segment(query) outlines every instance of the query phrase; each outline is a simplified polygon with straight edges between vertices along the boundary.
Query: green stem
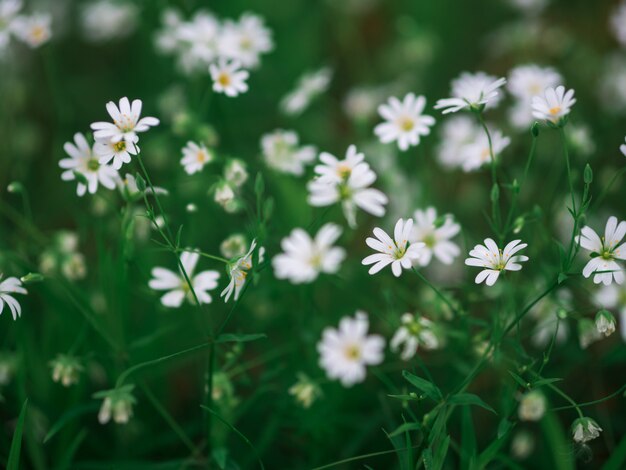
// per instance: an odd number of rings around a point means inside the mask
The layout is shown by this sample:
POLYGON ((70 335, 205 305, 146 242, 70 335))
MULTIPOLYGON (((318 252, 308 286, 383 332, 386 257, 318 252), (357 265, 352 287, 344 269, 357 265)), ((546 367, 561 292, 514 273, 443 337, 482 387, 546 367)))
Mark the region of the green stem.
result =
POLYGON ((491 165, 492 188, 498 187, 498 197, 494 198, 492 193, 490 196, 492 203, 492 219, 497 232, 497 235, 501 245, 503 242, 503 235, 501 232, 501 227, 499 199, 499 187, 497 177, 497 161, 494 153, 491 135, 483 117, 482 112, 476 112, 479 122, 487 137, 488 142, 491 165))
POLYGON ((448 306, 455 315, 460 315, 457 309, 444 294, 425 277, 417 268, 413 267, 413 270, 417 275, 430 289, 434 291, 437 296, 448 306))

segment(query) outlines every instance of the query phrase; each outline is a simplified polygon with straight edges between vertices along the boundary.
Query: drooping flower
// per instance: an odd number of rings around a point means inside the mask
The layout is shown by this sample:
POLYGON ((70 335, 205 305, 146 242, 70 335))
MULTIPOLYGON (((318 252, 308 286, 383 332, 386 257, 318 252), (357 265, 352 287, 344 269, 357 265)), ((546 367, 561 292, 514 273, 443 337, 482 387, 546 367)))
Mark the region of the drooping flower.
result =
POLYGON ((626 260, 626 243, 619 244, 626 234, 626 221, 621 221, 618 225, 618 219, 613 216, 608 219, 605 229, 605 235, 601 239, 594 230, 588 226, 582 228, 580 236, 576 236, 576 241, 583 248, 591 252, 592 259, 585 266, 582 273, 584 277, 588 278, 593 274, 593 283, 608 285, 614 281, 618 284, 622 284, 624 280, 624 275, 622 267, 615 260, 626 260))
POLYGON ((378 190, 370 187, 375 181, 377 177, 368 164, 362 161, 363 155, 357 152, 356 147, 350 146, 347 152, 345 160, 340 161, 330 154, 322 153, 319 158, 324 164, 314 167, 318 177, 307 184, 309 192, 308 201, 312 206, 322 207, 341 202, 344 215, 352 228, 356 227, 356 211, 357 207, 373 215, 380 217, 385 214, 385 206, 388 200, 385 194, 378 190))
POLYGON ((164 306, 172 308, 177 308, 181 306, 185 298, 192 304, 195 304, 194 292, 200 304, 207 304, 212 302, 212 296, 207 292, 214 289, 219 285, 217 281, 220 275, 217 271, 207 270, 194 275, 195 269, 200 256, 199 253, 191 251, 184 251, 180 256, 180 262, 184 271, 192 284, 193 292, 183 274, 182 268, 177 272, 161 267, 154 267, 151 273, 153 277, 149 282, 149 287, 155 290, 167 291, 167 293, 161 297, 161 302, 164 306))
POLYGON ((74 384, 78 383, 79 375, 83 368, 79 360, 74 356, 63 354, 58 354, 55 359, 50 362, 50 366, 52 369, 52 378, 54 382, 61 383, 64 387, 68 387, 74 384))
MULTIPOLYGON (((0 282, 0 315, 4 308, 5 304, 8 305, 14 321, 21 315, 21 304, 15 299, 14 294, 26 295, 27 291, 23 286, 21 280, 15 277, 9 277, 0 282)), ((2 277, 0 273, 0 279, 2 277)))
POLYGON ((234 294, 233 298, 236 302, 238 300, 245 283, 248 273, 252 267, 252 256, 253 252, 256 247, 256 240, 253 240, 247 253, 229 264, 228 270, 230 281, 227 287, 222 292, 219 296, 224 297, 225 302, 229 301, 230 297, 234 294))
POLYGON ((94 138, 98 141, 104 141, 108 140, 114 143, 124 140, 129 148, 130 147, 137 144, 138 140, 137 132, 146 132, 149 128, 159 124, 159 119, 152 117, 145 117, 141 118, 142 105, 142 101, 138 99, 133 100, 132 105, 127 97, 122 97, 119 102, 119 106, 112 101, 106 103, 106 108, 113 122, 95 122, 91 124, 91 128, 94 132, 94 138))
POLYGON ((302 373, 297 373, 297 382, 288 389, 288 393, 293 396, 296 400, 303 408, 308 409, 322 394, 320 387, 306 375, 302 373))
POLYGON ((135 385, 125 385, 114 389, 98 392, 93 395, 93 398, 104 399, 98 414, 98 422, 103 425, 108 423, 113 418, 114 423, 121 424, 127 424, 133 414, 132 407, 137 402, 132 392, 135 385))
POLYGON ((214 153, 208 150, 204 144, 198 144, 189 140, 186 145, 182 150, 183 157, 181 160, 181 164, 184 168, 186 173, 191 175, 202 170, 205 165, 213 161, 215 157, 214 153))
POLYGON ((572 107, 576 102, 573 89, 566 91, 565 86, 558 86, 555 88, 551 87, 546 89, 542 94, 532 98, 533 116, 537 119, 550 122, 555 125, 559 125, 563 123, 563 119, 570 113, 572 107))
POLYGON ((420 95, 416 97, 413 93, 408 93, 401 102, 397 97, 390 97, 386 104, 382 104, 377 108, 380 115, 386 122, 377 125, 374 131, 382 143, 388 143, 396 141, 400 150, 405 151, 411 146, 417 146, 420 141, 420 136, 425 136, 430 134, 430 127, 434 125, 435 119, 431 116, 422 114, 426 104, 426 98, 420 95))
POLYGON ((261 149, 266 163, 271 167, 279 171, 299 176, 304 173, 305 165, 310 163, 315 159, 316 153, 315 147, 311 146, 300 146, 297 132, 278 129, 273 132, 264 135, 261 140, 261 149))
POLYGON ((377 227, 372 230, 376 238, 369 237, 365 240, 367 245, 379 253, 368 256, 362 260, 362 265, 373 265, 368 272, 372 275, 377 273, 385 267, 390 265, 394 276, 399 277, 403 269, 411 269, 413 262, 417 261, 421 256, 425 243, 420 242, 410 243, 410 238, 414 220, 410 219, 405 220, 399 219, 396 223, 394 230, 394 236, 393 240, 383 229, 377 227))
POLYGON ((464 72, 456 79, 452 81, 452 85, 451 98, 441 99, 436 102, 435 109, 443 109, 443 114, 457 112, 463 109, 476 110, 495 107, 501 99, 501 95, 498 89, 506 83, 506 79, 502 77, 498 78, 481 72, 473 73, 464 72))
POLYGON ((99 184, 109 189, 114 189, 116 185, 116 180, 119 178, 118 173, 114 168, 105 164, 101 164, 83 134, 77 132, 74 136, 74 143, 69 142, 64 144, 64 150, 71 158, 65 158, 60 160, 59 165, 64 171, 61 176, 62 180, 67 181, 71 181, 76 179, 75 172, 81 174, 86 180, 87 185, 79 181, 77 187, 77 195, 82 196, 87 192, 93 194, 97 191, 99 184))
POLYGON ((402 325, 398 329, 392 338, 390 344, 391 350, 396 354, 402 345, 401 359, 408 360, 412 358, 420 347, 429 350, 437 349, 440 346, 441 342, 435 331, 434 324, 432 321, 422 316, 417 317, 410 313, 404 313, 401 318, 402 325))
POLYGON ((287 279, 294 284, 309 283, 314 281, 320 273, 326 273, 333 274, 337 272, 346 254, 343 248, 333 246, 334 242, 338 239, 342 231, 340 227, 332 223, 328 223, 321 227, 313 239, 302 229, 294 229, 289 237, 282 239, 281 246, 284 252, 276 256, 272 261, 275 274, 278 279, 287 279))
POLYGON ((342 318, 337 329, 328 327, 324 329, 321 341, 317 345, 317 349, 320 355, 320 365, 326 372, 328 378, 339 380, 344 387, 349 387, 365 380, 367 366, 380 364, 383 360, 385 340, 379 335, 368 335, 369 321, 366 313, 358 310, 353 318, 349 317, 342 318))
POLYGON ((543 393, 538 390, 533 390, 526 393, 522 396, 518 410, 518 415, 521 421, 539 421, 544 416, 547 406, 546 399, 543 393))
POLYGON ((228 160, 225 166, 224 171, 224 177, 226 181, 232 185, 237 188, 241 187, 247 180, 249 176, 248 173, 246 163, 240 159, 234 158, 228 160))
POLYGON ((415 221, 410 236, 411 243, 416 243, 420 242, 424 244, 417 262, 421 266, 427 266, 430 262, 433 255, 441 262, 445 264, 451 264, 460 253, 460 248, 450 240, 459 233, 461 226, 454 222, 453 217, 448 215, 443 218, 442 223, 438 224, 437 213, 435 207, 428 207, 426 210, 415 210, 413 221, 415 221))
POLYGON ((595 323, 598 333, 603 335, 607 337, 614 333, 616 327, 615 324, 615 319, 613 315, 609 311, 605 310, 600 310, 596 315, 595 319, 595 323))
POLYGON ((620 332, 623 340, 626 341, 626 285, 611 284, 606 286, 603 285, 599 290, 594 293, 593 298, 594 302, 600 307, 619 313, 620 332))
POLYGON ((469 253, 469 257, 465 261, 465 265, 484 268, 475 278, 476 285, 485 281, 488 286, 493 286, 498 279, 501 272, 506 270, 511 271, 517 271, 522 269, 520 262, 528 261, 528 257, 523 255, 513 256, 514 254, 527 247, 527 243, 521 243, 521 239, 512 241, 505 246, 504 250, 500 250, 493 239, 488 238, 484 240, 485 245, 477 244, 469 253))
POLYGON ((581 417, 574 421, 571 428, 574 441, 580 443, 585 443, 592 440, 598 438, 603 429, 599 427, 596 421, 590 418, 586 417, 581 417))
POLYGON ((219 93, 223 93, 227 96, 231 97, 235 97, 242 93, 244 93, 248 90, 248 86, 246 82, 249 76, 249 71, 241 69, 241 63, 236 60, 229 60, 221 57, 217 63, 213 63, 208 67, 213 81, 213 90, 219 93))

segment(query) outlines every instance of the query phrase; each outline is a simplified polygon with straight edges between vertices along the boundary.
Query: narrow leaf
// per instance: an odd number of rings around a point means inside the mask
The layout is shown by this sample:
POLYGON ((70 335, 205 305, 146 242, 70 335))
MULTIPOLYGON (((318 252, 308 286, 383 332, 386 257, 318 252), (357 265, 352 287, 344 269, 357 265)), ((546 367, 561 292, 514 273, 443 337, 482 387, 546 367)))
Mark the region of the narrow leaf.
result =
POLYGON ((23 404, 12 440, 7 463, 7 470, 18 470, 20 467, 20 458, 22 438, 28 400, 27 398, 23 404))

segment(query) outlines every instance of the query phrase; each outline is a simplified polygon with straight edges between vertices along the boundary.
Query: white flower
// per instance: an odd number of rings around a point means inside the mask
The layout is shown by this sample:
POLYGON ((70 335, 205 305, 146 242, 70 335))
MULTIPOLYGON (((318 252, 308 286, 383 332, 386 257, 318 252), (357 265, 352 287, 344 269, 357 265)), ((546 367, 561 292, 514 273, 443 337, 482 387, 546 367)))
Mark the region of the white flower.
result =
POLYGON ((581 235, 576 238, 577 243, 583 248, 591 252, 594 257, 587 263, 582 272, 583 276, 587 278, 594 274, 593 283, 608 285, 614 280, 617 284, 622 284, 624 280, 624 274, 621 267, 615 260, 617 259, 626 260, 626 243, 618 245, 626 233, 626 221, 621 221, 618 226, 618 219, 613 216, 608 219, 605 229, 605 235, 601 239, 594 230, 587 226, 583 227, 581 231, 581 235))
POLYGON ((555 88, 551 87, 546 89, 541 95, 532 98, 533 116, 537 119, 547 121, 557 125, 564 117, 568 115, 572 107, 576 101, 573 88, 566 92, 565 86, 558 86, 555 88))
POLYGON ((470 109, 470 110, 495 107, 500 100, 501 96, 498 89, 506 83, 506 79, 488 75, 483 72, 472 73, 464 72, 460 77, 452 81, 452 98, 441 99, 436 102, 435 109, 443 109, 443 114, 455 112, 465 109, 470 109))
POLYGON ((302 407, 309 408, 317 398, 321 396, 321 391, 318 385, 302 373, 297 373, 298 381, 287 390, 289 394, 295 397, 296 401, 301 404, 302 407))
POLYGON ((488 238, 484 240, 485 245, 478 244, 469 253, 470 257, 465 260, 465 265, 485 268, 474 278, 477 285, 486 280, 487 286, 493 286, 498 279, 501 272, 505 270, 514 271, 522 270, 522 266, 518 263, 527 261, 528 257, 523 255, 513 256, 517 252, 527 247, 527 243, 521 243, 521 239, 512 241, 505 246, 504 250, 500 250, 494 240, 488 238))
POLYGON ((219 51, 222 56, 237 60, 246 68, 254 68, 258 66, 260 54, 270 52, 273 48, 273 44, 271 36, 271 31, 265 27, 262 17, 249 13, 244 13, 237 22, 228 21, 224 23, 219 39, 219 51))
POLYGON ((608 309, 614 310, 619 312, 620 326, 620 331, 622 339, 626 341, 626 285, 619 286, 615 284, 611 284, 607 286, 602 286, 599 290, 594 293, 593 298, 594 302, 599 306, 608 309))
MULTIPOLYGON (((465 172, 470 172, 478 169, 484 165, 491 163, 491 153, 489 145, 489 140, 485 132, 479 132, 473 142, 464 146, 460 154, 460 160, 462 163, 462 167, 465 172)), ((510 143, 510 138, 503 135, 501 131, 497 129, 490 129, 491 141, 493 155, 496 160, 498 156, 510 143)))
POLYGON ((231 184, 226 181, 222 181, 216 185, 215 189, 214 198, 215 202, 218 204, 228 212, 235 212, 237 209, 237 202, 236 195, 231 184))
POLYGON ((231 184, 238 188, 242 186, 246 182, 248 178, 248 173, 246 167, 246 163, 242 160, 235 158, 228 160, 225 166, 224 172, 224 176, 226 180, 231 184))
POLYGON ((127 143, 127 140, 114 141, 106 139, 108 140, 95 141, 93 151, 99 158, 100 164, 107 164, 113 159, 112 167, 116 170, 120 170, 124 163, 130 163, 131 159, 131 155, 137 155, 139 149, 136 145, 127 143))
POLYGON ((202 68, 207 66, 215 60, 218 56, 218 42, 221 26, 217 18, 213 15, 205 11, 198 11, 189 22, 177 21, 170 13, 169 21, 174 33, 175 39, 180 42, 179 52, 181 55, 180 60, 183 67, 188 72, 202 68))
POLYGON ((411 269, 414 261, 418 260, 421 255, 423 249, 426 245, 420 242, 409 243, 411 233, 413 225, 413 219, 404 220, 399 218, 394 228, 394 240, 382 229, 377 227, 372 230, 376 238, 368 237, 365 242, 369 247, 379 252, 368 256, 362 260, 362 265, 373 265, 368 272, 372 275, 377 273, 385 267, 391 264, 391 268, 394 276, 399 277, 403 269, 411 269))
POLYGON ((106 108, 113 122, 95 122, 91 124, 91 129, 94 130, 94 138, 98 141, 103 141, 108 140, 115 143, 124 140, 129 147, 137 144, 138 140, 137 132, 145 132, 151 127, 159 124, 159 119, 152 117, 148 117, 140 118, 142 107, 142 101, 138 99, 133 100, 132 105, 127 97, 122 97, 119 102, 119 108, 115 103, 111 101, 106 104, 106 108))
POLYGON ((395 97, 390 97, 386 104, 381 104, 378 108, 379 115, 387 121, 379 124, 375 127, 374 131, 382 143, 386 143, 397 141, 399 149, 405 151, 411 146, 417 146, 420 141, 420 136, 425 136, 430 134, 430 127, 435 124, 435 119, 431 116, 422 114, 426 103, 426 98, 420 95, 416 97, 413 93, 409 93, 404 98, 402 102, 395 97))
POLYGON ((31 48, 37 48, 50 40, 52 34, 51 27, 52 18, 50 14, 44 13, 37 13, 30 16, 19 16, 11 23, 11 28, 16 37, 23 41, 31 48))
POLYGON ((9 43, 11 30, 13 29, 13 22, 22 7, 22 0, 0 0, 0 58, 4 50, 9 43))
POLYGON ((216 288, 218 284, 219 272, 210 270, 201 272, 194 276, 194 271, 200 255, 197 253, 189 251, 184 251, 180 256, 180 262, 193 287, 193 292, 191 290, 183 274, 182 270, 175 272, 165 268, 160 267, 156 267, 152 269, 151 273, 153 277, 149 282, 149 287, 155 290, 169 291, 161 297, 161 302, 165 307, 176 308, 181 306, 185 298, 191 303, 195 303, 194 292, 200 304, 206 304, 211 303, 212 298, 208 291, 216 288))
POLYGON ((402 324, 391 339, 390 345, 393 352, 396 354, 403 343, 404 345, 401 355, 402 360, 410 360, 415 354, 420 346, 427 350, 437 349, 440 345, 440 341, 434 331, 434 323, 426 318, 422 316, 415 318, 415 316, 409 313, 404 313, 401 318, 402 324))
POLYGON ((0 315, 4 308, 5 304, 8 306, 15 321, 21 314, 21 307, 18 301, 14 298, 13 294, 18 294, 27 295, 27 290, 22 286, 22 282, 17 277, 9 277, 0 283, 0 315))
POLYGON ((261 142, 262 153, 266 163, 271 167, 281 172, 293 174, 299 176, 304 173, 305 165, 313 161, 316 155, 316 149, 312 146, 299 146, 299 140, 297 132, 278 129, 271 133, 263 135, 261 142))
POLYGON ((583 417, 575 420, 572 425, 572 433, 574 441, 581 443, 585 443, 599 437, 600 433, 602 430, 597 423, 592 418, 583 417))
POLYGON ((601 310, 596 314, 595 321, 596 328, 598 332, 606 337, 610 336, 611 334, 615 332, 615 318, 611 313, 606 310, 601 310))
POLYGON ((545 413, 546 409, 546 400, 544 395, 538 390, 533 390, 523 395, 520 401, 520 405, 518 409, 518 415, 521 421, 539 421, 545 413))
POLYGON ((380 364, 383 360, 384 339, 377 335, 368 335, 369 323, 366 312, 357 311, 354 318, 348 317, 341 318, 338 329, 328 327, 324 329, 321 341, 317 345, 317 349, 320 355, 320 365, 326 372, 329 379, 338 379, 344 387, 349 387, 364 380, 366 376, 366 366, 380 364))
POLYGON ((295 89, 288 94, 281 100, 280 107, 283 113, 290 115, 297 115, 303 112, 309 105, 312 100, 326 91, 329 87, 332 76, 332 69, 325 67, 316 71, 303 75, 299 80, 295 89))
POLYGON ((440 164, 445 167, 451 169, 462 166, 463 162, 463 156, 467 153, 464 148, 474 143, 480 134, 484 134, 484 132, 479 126, 476 120, 466 115, 456 115, 446 120, 441 128, 440 135, 440 142, 437 155, 440 164))
POLYGON ((245 93, 248 89, 246 81, 249 76, 249 72, 245 70, 241 69, 241 63, 236 60, 228 60, 224 58, 220 58, 218 62, 209 65, 209 69, 213 83, 213 89, 215 92, 222 93, 230 97, 235 97, 241 93, 245 93))
POLYGON ((288 279, 294 284, 313 282, 320 273, 326 273, 333 274, 337 272, 346 254, 343 248, 333 246, 334 242, 338 239, 342 231, 340 227, 332 223, 328 223, 321 227, 313 239, 302 229, 294 229, 289 236, 281 241, 281 246, 284 252, 273 258, 272 262, 277 279, 288 279))
POLYGON ((626 1, 622 1, 615 9, 612 13, 610 17, 610 25, 613 32, 616 38, 620 44, 624 47, 626 47, 626 1))
POLYGON ((344 215, 351 227, 356 227, 356 208, 358 207, 371 214, 380 217, 385 214, 385 205, 389 201, 381 191, 368 187, 376 181, 376 175, 367 163, 363 162, 363 154, 358 153, 355 146, 349 146, 345 160, 340 161, 330 154, 322 153, 319 159, 324 163, 315 167, 318 177, 307 184, 309 192, 308 201, 312 206, 322 207, 341 202, 344 215))
POLYGON ((67 181, 71 181, 76 179, 74 172, 82 174, 87 181, 86 185, 80 181, 77 186, 77 195, 82 196, 88 191, 91 195, 97 191, 99 183, 108 189, 114 189, 116 185, 116 181, 119 177, 117 171, 111 166, 100 164, 83 134, 77 132, 74 136, 74 143, 64 143, 64 150, 71 158, 65 158, 60 160, 59 165, 64 171, 61 176, 62 180, 67 181))
POLYGON ((132 416, 132 406, 137 402, 132 393, 134 385, 126 385, 112 390, 102 391, 94 394, 94 398, 102 398, 103 402, 98 414, 98 422, 103 425, 109 422, 112 416, 115 423, 120 424, 126 424, 132 416))
POLYGON ((55 359, 50 362, 50 365, 52 369, 52 378, 54 382, 60 382, 64 387, 68 387, 74 384, 78 383, 79 375, 83 368, 79 360, 71 355, 59 354, 55 359))
POLYGON ((455 222, 451 216, 446 216, 441 224, 437 226, 437 212, 435 208, 430 207, 425 210, 416 210, 414 214, 414 219, 415 223, 410 234, 410 242, 415 243, 422 242, 424 246, 421 251, 417 263, 422 266, 427 266, 430 262, 433 255, 441 262, 445 264, 451 264, 460 253, 460 248, 450 240, 459 233, 461 226, 455 222))
POLYGON ((221 292, 220 296, 224 297, 224 301, 228 302, 231 296, 234 292, 234 301, 238 300, 246 280, 249 271, 252 267, 252 255, 256 245, 256 240, 253 240, 247 253, 230 264, 228 269, 229 273, 230 281, 227 287, 221 292))
POLYGON ((133 33, 136 27, 139 11, 137 7, 130 3, 121 3, 108 0, 97 0, 84 5, 81 10, 80 20, 82 30, 84 37, 93 42, 103 42, 126 37, 133 33))
POLYGON ((230 259, 237 257, 243 256, 245 253, 248 245, 245 236, 242 234, 233 234, 224 240, 220 245, 220 252, 225 258, 230 259))
POLYGON ((626 155, 626 144, 621 144, 620 146, 620 150, 625 157, 626 155))
POLYGON ((508 91, 515 97, 520 100, 529 101, 535 96, 543 94, 546 89, 550 87, 557 87, 562 81, 562 77, 556 70, 551 67, 543 67, 533 64, 529 64, 516 67, 510 72, 507 84, 508 91))
POLYGON ((186 145, 182 150, 183 157, 181 160, 181 164, 184 168, 187 174, 193 174, 202 170, 205 165, 213 161, 215 157, 213 152, 209 151, 204 144, 197 144, 189 140, 186 145))

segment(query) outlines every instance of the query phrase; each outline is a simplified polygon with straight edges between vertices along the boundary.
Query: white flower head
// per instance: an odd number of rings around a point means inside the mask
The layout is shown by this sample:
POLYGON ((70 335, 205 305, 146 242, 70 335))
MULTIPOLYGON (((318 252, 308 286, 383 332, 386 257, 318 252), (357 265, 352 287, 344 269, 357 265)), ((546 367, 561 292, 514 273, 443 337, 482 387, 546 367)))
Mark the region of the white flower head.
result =
POLYGON ((299 176, 304 173, 305 165, 310 163, 315 159, 316 153, 315 147, 311 146, 300 146, 297 132, 278 129, 271 133, 263 135, 261 142, 262 153, 266 163, 271 167, 279 171, 299 176))
POLYGON ((410 313, 404 313, 401 318, 402 325, 398 329, 392 338, 390 344, 392 352, 397 353, 403 344, 401 356, 402 360, 408 360, 412 358, 420 347, 429 350, 437 349, 442 344, 435 331, 433 322, 425 317, 421 316, 417 317, 410 313))
POLYGON ((329 87, 332 76, 332 70, 328 67, 324 67, 316 71, 305 74, 299 79, 295 89, 286 95, 280 102, 280 108, 284 114, 295 116, 301 114, 310 104, 314 99, 325 92, 329 87))
POLYGON ((246 163, 242 159, 234 158, 227 161, 224 170, 224 176, 226 180, 231 184, 238 188, 242 186, 247 180, 249 175, 248 174, 246 163))
POLYGON ((21 306, 14 296, 16 294, 26 295, 27 291, 23 286, 21 280, 15 277, 9 277, 0 282, 0 315, 4 308, 5 304, 8 305, 14 321, 21 315, 21 306))
POLYGON ((612 13, 610 17, 610 26, 615 37, 618 41, 622 47, 626 47, 626 1, 621 1, 619 5, 615 9, 612 13))
POLYGON ((499 89, 506 83, 506 79, 488 75, 483 72, 472 73, 464 72, 456 79, 452 81, 452 97, 438 100, 434 109, 443 109, 443 114, 457 112, 463 109, 478 110, 495 107, 501 99, 501 95, 499 89))
POLYGON ((318 207, 328 206, 340 202, 345 216, 350 226, 354 228, 356 224, 356 211, 357 207, 373 215, 380 217, 385 214, 385 206, 388 200, 385 194, 378 190, 370 187, 375 181, 377 177, 369 165, 363 161, 363 155, 357 151, 355 146, 350 146, 346 154, 346 158, 341 161, 327 153, 321 153, 320 158, 323 164, 315 166, 317 178, 308 183, 307 187, 309 191, 308 201, 310 205, 318 207))
POLYGON ((120 39, 128 36, 133 33, 136 27, 139 14, 139 9, 130 2, 122 3, 109 0, 95 0, 83 6, 80 12, 80 19, 81 27, 84 37, 88 40, 95 43, 101 43, 116 39, 120 39))
POLYGON ((434 255, 439 261, 447 265, 451 264, 460 253, 460 247, 450 240, 458 234, 461 228, 459 224, 455 223, 452 217, 448 215, 444 217, 442 223, 438 224, 437 211, 432 206, 424 210, 416 210, 414 214, 414 224, 410 236, 411 243, 423 243, 424 247, 421 250, 417 263, 421 266, 427 266, 434 255))
POLYGON ((298 373, 297 378, 298 376, 297 382, 288 389, 289 394, 295 397, 296 400, 303 408, 308 409, 322 394, 320 387, 306 375, 302 373, 298 373))
POLYGON ((169 23, 168 25, 171 32, 172 47, 179 53, 179 60, 182 67, 185 71, 189 72, 207 67, 211 63, 218 57, 218 41, 221 29, 220 21, 212 14, 204 10, 200 10, 194 14, 191 20, 186 22, 176 18, 171 14, 165 18, 169 23))
POLYGON ((106 139, 108 140, 95 141, 93 148, 95 155, 99 157, 99 163, 103 165, 108 164, 113 160, 112 167, 116 170, 120 170, 123 164, 131 162, 131 155, 137 155, 139 148, 133 144, 128 144, 126 140, 115 141, 106 139))
POLYGON ((535 96, 542 95, 547 88, 559 86, 562 81, 562 77, 556 70, 551 67, 543 67, 533 64, 528 64, 516 67, 511 70, 507 83, 507 89, 517 99, 523 101, 528 102, 535 96))
POLYGON ((479 132, 473 142, 464 146, 461 150, 459 156, 463 170, 469 172, 477 170, 486 164, 491 164, 491 152, 493 152, 493 157, 497 159, 499 155, 510 143, 510 138, 502 134, 501 130, 490 128, 491 142, 491 150, 488 136, 483 132, 479 132))
POLYGON ((600 307, 618 312, 619 314, 620 333, 624 341, 626 341, 626 285, 609 284, 611 285, 604 285, 594 293, 593 298, 594 302, 600 307))
POLYGON ((480 135, 484 135, 484 131, 479 126, 475 119, 467 115, 456 115, 444 121, 440 134, 440 142, 438 149, 437 157, 440 164, 446 168, 452 169, 463 165, 464 161, 464 157, 467 153, 465 149, 468 145, 473 145, 480 135))
POLYGON ((588 278, 594 273, 593 283, 608 285, 614 281, 618 284, 622 284, 624 280, 623 268, 615 260, 626 260, 626 243, 619 244, 626 234, 626 221, 621 221, 618 225, 618 219, 613 216, 608 219, 605 229, 605 235, 601 239, 593 229, 587 226, 583 227, 581 231, 581 235, 576 238, 577 243, 583 248, 591 252, 593 257, 585 266, 582 273, 584 277, 588 278))
POLYGON ((263 18, 254 14, 248 13, 244 13, 237 22, 228 21, 223 24, 219 37, 219 51, 222 56, 237 60, 246 68, 256 68, 259 64, 259 58, 262 53, 270 52, 274 47, 270 31, 264 24, 263 18))
POLYGON ((138 140, 137 132, 146 132, 149 128, 159 124, 159 119, 152 117, 145 117, 141 118, 142 101, 138 99, 133 100, 132 105, 127 97, 122 97, 119 102, 119 106, 111 101, 106 104, 106 108, 113 122, 95 122, 91 124, 91 128, 94 132, 94 138, 98 141, 104 141, 108 140, 115 143, 124 140, 129 147, 137 144, 138 140))
POLYGON ((87 185, 80 181, 77 186, 77 195, 82 196, 87 192, 93 194, 97 191, 99 184, 109 189, 114 189, 116 186, 116 182, 119 177, 118 173, 113 167, 100 163, 86 139, 84 135, 78 132, 74 136, 74 143, 69 142, 64 144, 64 150, 70 157, 59 160, 59 166, 64 170, 60 178, 65 181, 71 181, 76 179, 75 172, 83 175, 86 180, 87 185))
POLYGON ((111 419, 117 424, 127 424, 133 414, 132 407, 137 402, 132 393, 134 385, 125 385, 115 389, 98 392, 94 394, 94 398, 104 399, 98 414, 98 422, 103 425, 108 423, 111 419))
POLYGON ((546 89, 542 94, 532 98, 533 116, 537 119, 550 122, 555 125, 562 123, 564 119, 570 112, 572 107, 576 102, 573 89, 566 90, 564 86, 558 86, 555 88, 551 87, 546 89))
POLYGON ((83 367, 78 359, 74 356, 63 354, 58 354, 55 359, 50 362, 50 366, 52 369, 52 378, 54 382, 61 383, 64 387, 68 387, 79 382, 78 381, 80 372, 83 371, 83 367))
POLYGON ((521 243, 521 240, 514 240, 507 244, 503 250, 500 250, 493 239, 489 238, 484 240, 485 245, 477 244, 469 253, 469 257, 465 261, 465 265, 484 268, 475 278, 476 285, 485 281, 488 286, 493 286, 498 279, 501 272, 506 270, 511 271, 518 271, 522 269, 520 262, 524 262, 528 260, 528 256, 520 255, 514 256, 514 254, 527 247, 527 243, 521 243))
POLYGON ((596 421, 590 418, 586 417, 582 417, 575 420, 572 425, 571 429, 573 438, 575 442, 583 444, 587 442, 597 438, 603 430, 599 426, 596 421))
POLYGON ((521 421, 539 421, 544 416, 547 406, 546 399, 542 392, 538 390, 533 390, 526 393, 522 396, 518 410, 518 415, 521 421))
POLYGON ((247 253, 229 264, 228 269, 230 280, 229 284, 222 292, 220 296, 224 297, 224 301, 228 302, 230 298, 233 295, 234 302, 238 300, 245 283, 248 273, 253 266, 252 257, 254 250, 256 247, 256 240, 253 240, 247 253))
POLYGON ((595 325, 598 333, 603 335, 607 337, 614 333, 616 328, 614 316, 607 310, 601 310, 596 314, 595 321, 595 325))
POLYGON ((189 140, 186 145, 182 150, 183 157, 181 160, 181 164, 184 168, 185 172, 190 175, 200 171, 204 168, 205 165, 213 161, 215 157, 214 153, 206 148, 205 144, 198 144, 189 140))
POLYGON ((190 303, 195 304, 194 292, 200 304, 206 304, 211 303, 212 297, 209 292, 217 287, 220 274, 216 271, 210 270, 204 271, 194 275, 194 273, 200 254, 192 251, 184 251, 180 256, 180 262, 191 283, 193 288, 193 293, 183 274, 182 269, 176 272, 160 267, 153 268, 151 273, 153 277, 149 282, 149 287, 155 290, 167 291, 167 293, 161 297, 161 302, 164 306, 172 308, 179 308, 185 299, 190 303))
POLYGON ((246 251, 248 246, 246 238, 243 234, 236 233, 236 234, 231 235, 223 241, 220 245, 220 251, 223 256, 229 259, 242 256, 244 255, 246 251))
POLYGON ((412 269, 413 262, 417 261, 422 254, 422 250, 426 245, 421 242, 410 243, 410 238, 413 225, 413 220, 409 218, 406 220, 400 219, 396 222, 393 239, 383 230, 377 227, 372 230, 376 238, 369 237, 365 240, 367 245, 379 253, 368 256, 362 260, 362 265, 372 265, 368 272, 372 275, 377 273, 385 267, 391 265, 392 273, 398 278, 401 274, 403 269, 412 269))
POLYGON ((9 42, 12 29, 14 28, 13 23, 23 5, 21 0, 0 0, 0 58, 4 50, 7 46, 9 42))
POLYGON ((241 69, 241 63, 236 60, 229 60, 224 58, 220 58, 217 63, 213 63, 209 65, 209 69, 213 83, 213 90, 218 93, 223 93, 229 97, 235 97, 242 93, 248 92, 248 86, 246 82, 249 76, 249 71, 241 69))
POLYGON ((346 254, 343 248, 333 246, 334 242, 338 239, 342 231, 340 227, 332 223, 328 223, 321 227, 313 239, 302 229, 294 229, 289 236, 281 241, 281 246, 284 252, 273 258, 272 262, 277 279, 287 279, 294 284, 309 283, 314 281, 320 273, 327 273, 332 274, 337 273, 346 254))
POLYGON ((626 156, 626 144, 621 144, 620 146, 620 150, 623 155, 626 156))
POLYGON ((23 41, 31 48, 37 48, 49 41, 52 35, 51 27, 52 19, 51 15, 47 13, 37 13, 29 16, 20 16, 14 19, 11 24, 11 28, 16 37, 23 41))
POLYGON ((405 151, 411 146, 417 146, 420 141, 420 136, 425 136, 430 134, 430 127, 434 125, 435 119, 431 116, 422 114, 426 104, 426 98, 420 95, 416 97, 413 93, 408 93, 401 102, 397 97, 390 97, 387 103, 381 104, 378 108, 379 115, 387 121, 377 125, 374 131, 382 143, 387 143, 396 141, 400 150, 405 151))
POLYGON ((383 351, 385 342, 381 336, 375 335, 368 335, 369 323, 367 313, 358 310, 354 317, 345 317, 341 319, 338 329, 328 327, 324 329, 321 341, 317 345, 317 349, 320 355, 320 365, 326 372, 329 379, 339 380, 344 387, 350 387, 365 380, 367 366, 380 364, 383 360, 384 355, 383 351))

